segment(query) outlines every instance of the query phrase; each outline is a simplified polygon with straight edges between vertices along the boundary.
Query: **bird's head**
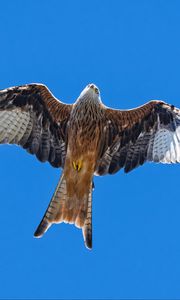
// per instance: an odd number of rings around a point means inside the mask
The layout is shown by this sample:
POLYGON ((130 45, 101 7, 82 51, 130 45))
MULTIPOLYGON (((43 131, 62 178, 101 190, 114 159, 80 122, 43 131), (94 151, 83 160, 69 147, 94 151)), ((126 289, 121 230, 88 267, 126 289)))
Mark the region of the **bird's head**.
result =
POLYGON ((86 90, 88 92, 93 94, 100 95, 100 92, 98 88, 95 84, 91 83, 92 84, 89 84, 85 87, 84 92, 86 90))
POLYGON ((88 84, 81 93, 79 98, 90 99, 92 99, 96 101, 97 100, 98 102, 101 101, 100 94, 100 92, 98 88, 95 84, 88 84))

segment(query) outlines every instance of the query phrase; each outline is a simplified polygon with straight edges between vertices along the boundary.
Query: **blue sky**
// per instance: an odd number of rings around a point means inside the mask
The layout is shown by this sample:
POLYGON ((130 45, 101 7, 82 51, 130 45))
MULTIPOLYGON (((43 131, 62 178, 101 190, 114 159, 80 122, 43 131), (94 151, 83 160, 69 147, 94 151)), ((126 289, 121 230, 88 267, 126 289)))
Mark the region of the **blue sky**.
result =
MULTIPOLYGON (((126 175, 122 171, 113 176, 95 178, 95 190, 93 196, 93 250, 89 251, 84 247, 81 231, 72 226, 64 224, 53 226, 42 239, 33 239, 33 233, 49 202, 60 175, 60 171, 40 162, 20 148, 13 146, 0 146, 0 192, 1 206, 0 229, 0 298, 41 298, 66 299, 109 298, 114 299, 131 298, 180 299, 180 216, 179 181, 180 170, 179 165, 163 165, 147 164, 126 175)), ((87 1, 81 0, 46 0, 30 1, 10 0, 0 2, 0 88, 34 82, 41 82, 47 85, 58 98, 68 103, 74 102, 81 91, 87 84, 93 82, 100 88, 102 98, 106 105, 118 108, 131 108, 142 104, 151 99, 161 99, 180 107, 180 1, 112 0, 87 1)))

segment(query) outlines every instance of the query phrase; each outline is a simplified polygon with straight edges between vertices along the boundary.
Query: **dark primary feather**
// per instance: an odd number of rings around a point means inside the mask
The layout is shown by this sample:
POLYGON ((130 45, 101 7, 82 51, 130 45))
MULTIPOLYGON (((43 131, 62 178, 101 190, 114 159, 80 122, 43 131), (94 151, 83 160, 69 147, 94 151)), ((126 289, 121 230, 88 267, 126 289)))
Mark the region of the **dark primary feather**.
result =
POLYGON ((14 143, 20 145, 30 153, 35 154, 38 159, 43 162, 48 161, 50 162, 52 166, 57 167, 63 166, 66 152, 66 134, 67 124, 70 114, 72 106, 63 103, 54 98, 46 86, 38 84, 31 84, 7 89, 0 91, 0 143, 14 143))
POLYGON ((96 175, 114 174, 123 167, 126 173, 147 161, 151 161, 167 163, 174 162, 180 162, 180 113, 178 109, 161 101, 150 101, 150 102, 138 108, 126 111, 116 110, 105 108, 105 117, 104 121, 105 127, 100 142, 101 146, 101 150, 98 162, 96 168, 96 175))

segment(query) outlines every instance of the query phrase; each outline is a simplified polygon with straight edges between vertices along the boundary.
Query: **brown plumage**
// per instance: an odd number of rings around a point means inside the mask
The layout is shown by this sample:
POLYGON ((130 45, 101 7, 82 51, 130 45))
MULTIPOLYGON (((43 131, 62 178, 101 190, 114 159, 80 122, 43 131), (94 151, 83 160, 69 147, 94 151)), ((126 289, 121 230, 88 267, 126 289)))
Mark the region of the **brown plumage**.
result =
POLYGON ((63 173, 50 203, 40 224, 35 232, 35 236, 40 237, 54 223, 64 222, 73 224, 82 229, 86 246, 92 249, 92 184, 94 174, 98 175, 113 174, 122 168, 128 172, 147 161, 170 163, 180 162, 180 110, 161 101, 152 101, 140 107, 130 110, 116 110, 105 107, 101 101, 98 88, 93 84, 88 85, 82 92, 74 104, 70 105, 65 104, 56 99, 44 85, 36 84, 30 84, 0 91, 0 143, 18 144, 30 153, 36 155, 39 160, 43 162, 48 161, 52 166, 63 168, 63 173))

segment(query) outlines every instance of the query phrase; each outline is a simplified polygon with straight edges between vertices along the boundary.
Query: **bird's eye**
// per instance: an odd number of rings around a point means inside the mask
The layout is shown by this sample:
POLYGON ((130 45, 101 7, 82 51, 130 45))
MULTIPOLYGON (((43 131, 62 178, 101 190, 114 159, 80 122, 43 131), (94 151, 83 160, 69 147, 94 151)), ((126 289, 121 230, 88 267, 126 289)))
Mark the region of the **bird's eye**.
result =
POLYGON ((95 88, 95 91, 98 95, 99 93, 99 92, 98 88, 95 88))

